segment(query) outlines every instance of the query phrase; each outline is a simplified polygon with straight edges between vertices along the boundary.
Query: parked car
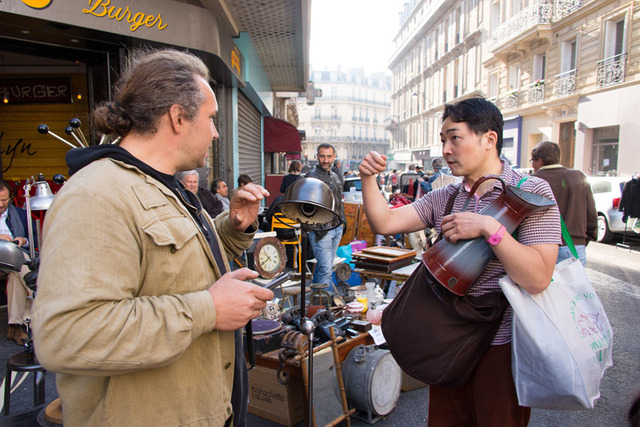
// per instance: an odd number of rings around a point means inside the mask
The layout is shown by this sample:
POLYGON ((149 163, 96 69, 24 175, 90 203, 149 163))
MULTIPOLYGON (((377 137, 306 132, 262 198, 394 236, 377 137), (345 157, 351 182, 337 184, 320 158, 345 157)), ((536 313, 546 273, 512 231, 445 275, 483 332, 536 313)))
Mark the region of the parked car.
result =
MULTIPOLYGON (((598 242, 610 242, 613 238, 615 234, 625 234, 625 224, 622 219, 623 214, 618 209, 622 193, 625 183, 632 179, 629 177, 587 177, 589 182, 594 196, 596 208, 598 215, 598 242)), ((636 235, 629 223, 626 229, 627 235, 636 235)))
MULTIPOLYGON (((362 189, 360 177, 355 177, 347 177, 344 182, 343 189, 343 201, 346 203, 354 203, 363 204, 362 189)), ((385 198, 385 200, 388 200, 388 193, 381 188, 381 192, 385 198)))

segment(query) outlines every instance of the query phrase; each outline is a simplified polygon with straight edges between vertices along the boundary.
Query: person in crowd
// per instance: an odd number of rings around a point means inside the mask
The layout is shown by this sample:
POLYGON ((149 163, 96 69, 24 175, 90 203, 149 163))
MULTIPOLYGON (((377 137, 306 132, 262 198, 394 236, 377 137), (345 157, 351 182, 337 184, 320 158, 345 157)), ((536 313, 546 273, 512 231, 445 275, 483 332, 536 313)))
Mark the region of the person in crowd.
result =
MULTIPOLYGON (((6 282, 8 327, 7 332, 7 339, 12 340, 19 345, 24 345, 27 335, 24 324, 24 319, 29 316, 30 297, 32 293, 25 284, 24 277, 30 270, 25 263, 19 272, 11 271, 7 273, 6 282)), ((26 211, 11 204, 12 192, 9 183, 0 178, 0 239, 14 243, 24 252, 25 262, 29 259, 28 253, 29 249, 27 216, 26 211)))
POLYGON ((220 201, 224 210, 229 210, 230 206, 230 201, 228 197, 229 193, 228 187, 225 181, 221 179, 217 179, 212 182, 211 189, 212 193, 214 193, 215 197, 220 201))
POLYGON ((194 169, 187 171, 180 171, 176 173, 176 178, 184 187, 186 189, 192 192, 193 194, 197 194, 198 189, 199 185, 199 173, 194 169))
POLYGON ((302 166, 301 162, 297 160, 293 160, 290 164, 288 170, 288 174, 284 177, 280 187, 280 192, 284 194, 289 186, 294 182, 301 177, 301 172, 302 166))
POLYGON ((184 186, 188 190, 197 195, 198 198, 204 210, 213 218, 217 217, 223 210, 223 207, 221 201, 215 197, 215 195, 206 188, 199 185, 199 171, 195 170, 177 172, 176 177, 184 186))
MULTIPOLYGON (((417 181, 416 182, 417 177, 409 176, 402 180, 402 187, 401 192, 410 196, 410 197, 414 197, 415 193, 414 185, 417 181)), ((408 165, 408 172, 404 175, 416 175, 416 166, 412 164, 408 165)))
MULTIPOLYGON (((544 141, 536 145, 531 152, 531 163, 534 170, 533 175, 546 180, 552 188, 559 210, 575 246, 580 262, 586 266, 586 247, 589 241, 597 240, 597 213, 593 194, 589 183, 583 172, 565 167, 560 164, 561 158, 561 152, 560 147, 556 142, 544 141)), ((564 239, 559 249, 557 263, 573 256, 564 239)))
POLYGON ((333 163, 333 165, 331 169, 340 179, 342 183, 343 185, 344 183, 344 176, 342 170, 343 170, 342 166, 342 162, 341 160, 336 158, 333 163))
MULTIPOLYGON (((333 229, 325 231, 313 231, 309 233, 309 242, 317 262, 313 276, 313 283, 332 284, 333 263, 342 235, 343 227, 337 227, 333 229)), ((339 177, 331 170, 333 162, 335 158, 335 149, 331 144, 323 143, 318 146, 316 156, 318 162, 315 168, 305 175, 311 177, 319 179, 329 186, 335 198, 335 213, 345 220, 344 210, 342 198, 342 183, 339 177)))
MULTIPOLYGON (((482 238, 487 240, 495 256, 468 291, 471 295, 480 295, 491 292, 500 292, 498 279, 507 274, 522 287, 534 295, 543 291, 550 283, 556 260, 560 236, 560 221, 558 211, 555 207, 526 218, 517 229, 517 239, 505 231, 505 227, 491 216, 476 214, 502 194, 502 185, 496 180, 487 180, 480 184, 474 197, 466 210, 462 211, 471 187, 484 175, 499 175, 507 184, 516 185, 525 176, 511 169, 507 163, 500 160, 502 144, 503 118, 497 107, 485 98, 471 98, 445 105, 441 130, 443 155, 454 175, 463 177, 463 182, 435 190, 410 205, 390 209, 377 188, 374 176, 387 168, 386 156, 373 152, 366 155, 360 166, 365 211, 372 228, 377 233, 387 235, 412 232, 433 227, 447 240, 454 243, 462 239, 482 238), (449 197, 455 197, 450 215, 443 215, 449 197)), ((484 354, 468 381, 461 387, 449 389, 431 384, 429 392, 429 425, 483 425, 526 426, 530 416, 530 408, 519 407, 511 370, 511 310, 508 309, 488 351, 484 354)), ((539 178, 530 177, 520 186, 524 190, 553 199, 553 194, 547 182, 539 178)))
POLYGON ((396 169, 393 169, 390 177, 391 181, 392 191, 394 194, 399 187, 398 182, 398 173, 396 169))
POLYGON ((62 401, 64 425, 213 425, 220 426, 243 425, 248 401, 248 385, 241 330, 273 297, 272 291, 248 282, 258 274, 246 268, 227 273, 228 260, 237 257, 252 243, 260 202, 270 194, 260 186, 249 184, 231 201, 231 209, 211 221, 192 192, 184 190, 173 175, 178 171, 203 167, 208 149, 219 136, 212 120, 219 110, 207 66, 193 54, 172 50, 140 52, 122 76, 114 100, 97 107, 92 114, 93 126, 100 133, 122 137, 119 145, 99 145, 70 151, 67 156, 71 177, 57 194, 46 216, 37 297, 33 308, 34 340, 39 362, 49 371, 56 372, 56 385, 62 401))
POLYGON ((251 177, 247 174, 242 174, 240 175, 239 175, 237 180, 238 186, 237 188, 233 189, 229 192, 229 199, 232 199, 239 190, 240 190, 246 185, 253 182, 251 177))
POLYGON ((434 173, 429 179, 432 190, 443 187, 447 185, 459 182, 459 179, 453 176, 446 173, 442 170, 445 165, 445 160, 441 157, 436 157, 432 162, 432 166, 434 173))

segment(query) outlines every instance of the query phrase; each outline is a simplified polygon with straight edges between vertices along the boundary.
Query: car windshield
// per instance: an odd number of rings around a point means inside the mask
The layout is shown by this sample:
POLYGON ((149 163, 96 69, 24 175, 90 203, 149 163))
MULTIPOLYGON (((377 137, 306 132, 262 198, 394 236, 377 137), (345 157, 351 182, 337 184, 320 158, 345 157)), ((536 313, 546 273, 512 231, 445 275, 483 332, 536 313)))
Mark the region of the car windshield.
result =
POLYGON ((345 192, 358 191, 362 191, 361 182, 359 179, 357 180, 349 180, 345 181, 343 191, 345 192))

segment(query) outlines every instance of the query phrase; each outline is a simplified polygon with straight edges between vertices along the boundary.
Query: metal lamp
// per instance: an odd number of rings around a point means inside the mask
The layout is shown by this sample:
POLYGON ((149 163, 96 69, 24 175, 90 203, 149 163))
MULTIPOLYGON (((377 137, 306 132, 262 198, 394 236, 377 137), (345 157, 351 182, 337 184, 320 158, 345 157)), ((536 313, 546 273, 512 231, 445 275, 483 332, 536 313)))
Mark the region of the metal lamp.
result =
POLYGON ((35 179, 33 178, 27 179, 24 186, 25 194, 25 202, 27 214, 27 222, 29 243, 30 255, 30 259, 33 260, 35 256, 35 251, 33 233, 33 227, 31 219, 31 212, 47 210, 50 206, 53 200, 54 196, 43 174, 39 174, 35 179), (33 185, 36 186, 35 196, 31 197, 30 192, 33 185))
MULTIPOLYGON (((335 199, 332 191, 328 185, 316 178, 302 178, 297 180, 287 188, 282 202, 278 205, 283 215, 300 225, 302 253, 302 265, 306 267, 308 231, 329 231, 341 225, 343 221, 335 211, 335 199)), ((309 349, 308 376, 308 411, 305 424, 310 427, 313 413, 313 345, 315 326, 312 321, 305 317, 306 272, 303 266, 301 277, 300 304, 300 332, 308 336, 309 349)))
POLYGON ((20 249, 15 243, 6 241, 4 240, 0 240, 0 271, 4 272, 8 272, 13 271, 20 272, 25 260, 23 253, 20 249))

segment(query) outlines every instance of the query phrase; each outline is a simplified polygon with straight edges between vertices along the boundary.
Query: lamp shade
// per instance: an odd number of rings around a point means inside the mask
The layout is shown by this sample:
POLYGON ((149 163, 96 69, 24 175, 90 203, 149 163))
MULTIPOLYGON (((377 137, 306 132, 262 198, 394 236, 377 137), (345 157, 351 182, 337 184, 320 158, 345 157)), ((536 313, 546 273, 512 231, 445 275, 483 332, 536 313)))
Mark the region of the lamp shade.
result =
POLYGON ((35 186, 36 184, 35 196, 29 198, 30 208, 33 211, 38 211, 47 210, 50 206, 53 200, 54 196, 46 180, 36 181, 35 186))
POLYGON ((24 254, 15 243, 6 241, 4 240, 0 240, 0 271, 5 272, 13 271, 20 272, 25 260, 24 254))
POLYGON ((325 225, 333 225, 335 229, 341 222, 341 218, 335 211, 335 199, 332 191, 329 186, 320 180, 315 178, 303 178, 297 180, 289 186, 280 205, 281 212, 288 218, 298 223, 306 225, 310 229, 329 229, 325 225))

